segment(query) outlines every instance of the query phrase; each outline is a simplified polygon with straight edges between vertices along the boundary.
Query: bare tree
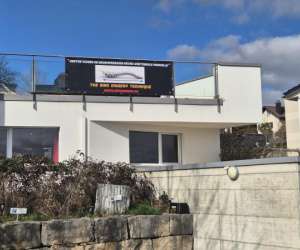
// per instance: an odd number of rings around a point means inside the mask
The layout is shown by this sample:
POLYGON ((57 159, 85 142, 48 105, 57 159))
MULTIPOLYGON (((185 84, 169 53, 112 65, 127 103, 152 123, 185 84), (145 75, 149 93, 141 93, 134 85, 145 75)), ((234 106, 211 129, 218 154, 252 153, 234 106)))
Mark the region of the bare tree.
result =
POLYGON ((12 84, 16 84, 16 77, 17 73, 13 71, 9 68, 7 60, 6 61, 5 57, 0 57, 0 83, 2 83, 7 85, 12 84))

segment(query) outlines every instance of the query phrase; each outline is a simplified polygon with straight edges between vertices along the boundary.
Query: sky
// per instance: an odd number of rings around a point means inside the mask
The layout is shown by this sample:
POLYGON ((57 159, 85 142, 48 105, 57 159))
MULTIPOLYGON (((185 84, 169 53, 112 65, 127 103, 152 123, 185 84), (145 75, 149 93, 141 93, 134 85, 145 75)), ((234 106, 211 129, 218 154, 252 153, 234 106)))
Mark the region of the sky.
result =
MULTIPOLYGON (((283 92, 291 87, 300 83, 300 0, 142 0, 111 0, 107 1, 101 0, 0 0, 0 21, 1 27, 0 52, 11 52, 34 53, 102 57, 147 59, 211 61, 216 62, 256 63, 262 65, 263 95, 263 104, 272 104, 281 97, 283 92)), ((205 69, 190 65, 183 68, 178 68, 176 74, 186 77, 194 77, 204 73, 205 69)))

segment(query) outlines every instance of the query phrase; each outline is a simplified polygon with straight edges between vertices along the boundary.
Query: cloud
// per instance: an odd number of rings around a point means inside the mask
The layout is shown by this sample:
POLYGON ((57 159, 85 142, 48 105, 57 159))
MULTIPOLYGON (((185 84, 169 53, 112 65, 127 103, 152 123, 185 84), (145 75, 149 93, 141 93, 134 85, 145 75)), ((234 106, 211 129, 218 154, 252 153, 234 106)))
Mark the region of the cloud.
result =
POLYGON ((274 90, 268 94, 265 94, 265 101, 269 101, 272 99, 279 98, 282 92, 295 85, 300 81, 300 34, 297 35, 277 37, 262 38, 247 42, 243 42, 240 36, 233 35, 225 36, 210 42, 208 45, 202 48, 198 48, 193 45, 179 45, 168 51, 167 55, 173 59, 179 58, 180 60, 185 59, 195 59, 205 61, 225 62, 248 63, 257 63, 262 65, 262 78, 265 90, 266 91, 274 90))
POLYGON ((167 51, 167 54, 168 58, 172 59, 181 60, 192 60, 198 58, 200 55, 200 50, 198 49, 194 46, 187 45, 185 44, 181 44, 183 45, 179 45, 174 48, 167 51))
POLYGON ((267 89, 263 90, 263 101, 264 105, 274 105, 275 102, 281 98, 283 94, 281 90, 270 89, 267 89))
POLYGON ((156 1, 156 6, 154 6, 164 12, 169 13, 173 8, 178 7, 185 3, 187 1, 185 0, 160 0, 156 1))
POLYGON ((194 4, 199 5, 202 7, 212 6, 224 8, 233 14, 233 21, 238 24, 243 24, 249 21, 250 17, 254 16, 258 14, 266 16, 268 15, 274 18, 280 18, 284 17, 293 18, 300 18, 300 0, 156 0, 156 7, 161 10, 165 12, 169 12, 175 8, 181 8, 183 4, 188 5, 194 4))

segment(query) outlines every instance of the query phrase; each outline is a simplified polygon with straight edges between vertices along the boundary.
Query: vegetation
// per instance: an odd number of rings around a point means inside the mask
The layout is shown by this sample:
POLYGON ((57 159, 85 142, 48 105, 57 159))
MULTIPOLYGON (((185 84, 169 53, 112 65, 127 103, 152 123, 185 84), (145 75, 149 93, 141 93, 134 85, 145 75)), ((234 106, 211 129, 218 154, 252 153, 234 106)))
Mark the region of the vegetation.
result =
POLYGON ((142 202, 144 203, 141 203, 131 206, 127 213, 129 214, 140 215, 159 215, 161 214, 161 210, 159 208, 155 208, 151 206, 151 204, 147 202, 142 202))
POLYGON ((286 152, 279 150, 286 147, 285 124, 279 129, 280 130, 273 135, 272 128, 272 124, 268 123, 263 123, 256 127, 256 125, 252 126, 245 126, 234 128, 233 127, 232 132, 227 132, 223 131, 221 134, 221 161, 237 160, 248 159, 260 158, 273 157, 286 156, 286 152))
POLYGON ((8 84, 15 84, 16 82, 16 72, 12 71, 8 66, 8 62, 6 60, 4 56, 0 57, 0 83, 8 84))
POLYGON ((29 216, 33 216, 47 218, 64 218, 72 216, 84 216, 92 214, 95 201, 96 191, 98 183, 110 184, 127 185, 131 187, 131 204, 135 205, 147 202, 149 205, 153 201, 155 194, 154 185, 144 176, 140 176, 136 174, 134 169, 129 166, 125 163, 112 163, 101 161, 95 161, 91 159, 84 161, 75 158, 59 163, 54 163, 45 158, 25 156, 18 156, 11 159, 4 159, 0 160, 0 220, 9 217, 9 209, 12 207, 24 207, 28 208, 29 216))

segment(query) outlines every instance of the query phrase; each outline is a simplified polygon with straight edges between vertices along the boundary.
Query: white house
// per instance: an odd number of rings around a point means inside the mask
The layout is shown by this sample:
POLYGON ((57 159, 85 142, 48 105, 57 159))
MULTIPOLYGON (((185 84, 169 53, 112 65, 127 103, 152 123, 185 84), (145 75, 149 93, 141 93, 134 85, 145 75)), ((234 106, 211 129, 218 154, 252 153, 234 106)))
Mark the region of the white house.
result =
POLYGON ((266 123, 271 124, 273 134, 276 134, 285 123, 285 108, 283 107, 282 106, 280 101, 279 101, 275 103, 275 106, 264 106, 263 109, 262 123, 266 123))
POLYGON ((216 64, 214 74, 208 77, 185 83, 175 87, 175 97, 149 97, 103 96, 48 94, 21 95, 11 94, 2 94, 0 99, 0 152, 8 157, 20 153, 28 153, 47 156, 60 161, 69 158, 79 150, 96 159, 110 161, 121 161, 139 164, 156 164, 173 163, 184 164, 215 161, 219 161, 219 130, 223 128, 257 123, 261 122, 262 103, 261 98, 261 68, 257 65, 242 65, 216 64))
MULTIPOLYGON (((300 85, 298 85, 288 90, 284 93, 285 115, 286 123, 286 127, 287 147, 289 149, 300 149, 300 109, 299 105, 300 105, 299 99, 300 95, 300 85)), ((293 154, 295 153, 290 153, 293 154)))

